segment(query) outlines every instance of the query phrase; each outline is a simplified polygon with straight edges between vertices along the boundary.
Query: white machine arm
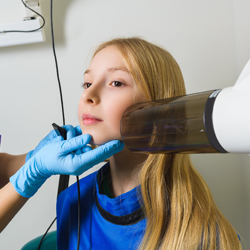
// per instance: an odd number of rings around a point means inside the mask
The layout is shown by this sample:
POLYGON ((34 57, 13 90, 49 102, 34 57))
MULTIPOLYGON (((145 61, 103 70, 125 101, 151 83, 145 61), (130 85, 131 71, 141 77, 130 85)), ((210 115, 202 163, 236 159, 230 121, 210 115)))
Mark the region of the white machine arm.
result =
POLYGON ((213 123, 216 136, 218 140, 225 150, 231 153, 249 153, 250 149, 250 59, 247 64, 243 70, 236 83, 233 87, 229 87, 222 90, 219 94, 215 101, 213 112, 213 123))

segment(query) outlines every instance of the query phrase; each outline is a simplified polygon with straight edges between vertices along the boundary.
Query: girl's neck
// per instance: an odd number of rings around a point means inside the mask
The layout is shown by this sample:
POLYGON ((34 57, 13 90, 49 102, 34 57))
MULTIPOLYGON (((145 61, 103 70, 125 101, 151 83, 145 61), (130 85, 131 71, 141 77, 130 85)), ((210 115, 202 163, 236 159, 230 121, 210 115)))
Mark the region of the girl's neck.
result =
POLYGON ((139 184, 138 179, 138 173, 140 169, 140 164, 141 164, 147 159, 147 155, 143 154, 134 153, 130 151, 125 147, 124 148, 121 152, 120 152, 114 155, 110 158, 110 164, 111 182, 109 183, 109 187, 111 194, 115 197, 116 197, 131 190, 137 186, 139 184))

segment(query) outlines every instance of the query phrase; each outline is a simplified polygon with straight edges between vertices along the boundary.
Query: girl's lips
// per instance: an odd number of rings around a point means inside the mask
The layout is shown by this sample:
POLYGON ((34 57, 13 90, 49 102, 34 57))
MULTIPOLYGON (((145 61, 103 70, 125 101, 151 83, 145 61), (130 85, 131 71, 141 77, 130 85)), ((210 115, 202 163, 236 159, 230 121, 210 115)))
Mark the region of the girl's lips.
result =
POLYGON ((88 118, 90 119, 84 119, 83 122, 84 125, 92 125, 102 122, 101 120, 92 119, 88 118))
POLYGON ((97 120, 102 121, 102 120, 90 114, 86 114, 88 113, 82 115, 82 120, 89 119, 93 119, 97 120))
POLYGON ((86 125, 92 125, 102 122, 102 120, 90 114, 83 114, 82 116, 83 124, 86 125))

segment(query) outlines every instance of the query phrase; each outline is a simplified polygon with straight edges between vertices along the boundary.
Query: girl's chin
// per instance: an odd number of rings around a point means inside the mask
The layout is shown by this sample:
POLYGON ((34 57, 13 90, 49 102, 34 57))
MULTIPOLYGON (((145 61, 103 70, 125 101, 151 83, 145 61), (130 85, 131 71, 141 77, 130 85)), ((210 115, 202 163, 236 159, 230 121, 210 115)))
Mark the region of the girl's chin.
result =
POLYGON ((90 143, 88 144, 95 146, 100 146, 106 143, 107 142, 109 141, 107 140, 108 141, 100 140, 91 139, 90 143))
POLYGON ((106 136, 103 136, 103 134, 97 133, 91 131, 87 131, 83 129, 82 130, 82 134, 88 134, 92 137, 90 142, 88 143, 91 145, 95 146, 99 146, 104 144, 110 141, 115 140, 121 140, 121 136, 119 132, 108 135, 106 133, 106 136))
POLYGON ((94 140, 92 139, 89 144, 95 146, 100 146, 110 141, 115 140, 121 140, 121 138, 117 139, 118 138, 112 138, 114 139, 101 140, 97 141, 99 140, 94 140))

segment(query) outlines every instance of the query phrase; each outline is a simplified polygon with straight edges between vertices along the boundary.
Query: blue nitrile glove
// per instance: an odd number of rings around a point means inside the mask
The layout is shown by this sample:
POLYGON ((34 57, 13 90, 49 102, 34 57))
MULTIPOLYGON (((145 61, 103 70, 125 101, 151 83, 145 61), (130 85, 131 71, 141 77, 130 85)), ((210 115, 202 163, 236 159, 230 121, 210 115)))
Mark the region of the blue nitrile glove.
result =
POLYGON ((85 146, 91 141, 91 136, 87 134, 84 134, 65 141, 60 135, 49 144, 45 146, 22 166, 10 179, 10 181, 16 190, 21 196, 29 198, 33 196, 46 180, 48 178, 52 175, 62 174, 63 175, 80 175, 95 165, 101 162, 122 150, 124 147, 124 142, 117 140, 110 141, 92 151, 89 146, 85 146), (74 154, 72 151, 81 149, 83 153, 81 154, 74 154))
MULTIPOLYGON (((46 136, 46 137, 41 140, 35 149, 27 153, 25 162, 26 162, 40 150, 46 145, 50 143, 51 143, 52 140, 57 137, 57 135, 54 129, 46 136)), ((81 129, 79 125, 75 127, 74 127, 71 125, 63 125, 65 126, 61 126, 66 129, 67 133, 67 139, 69 139, 74 138, 74 137, 82 134, 82 133, 81 129)))

